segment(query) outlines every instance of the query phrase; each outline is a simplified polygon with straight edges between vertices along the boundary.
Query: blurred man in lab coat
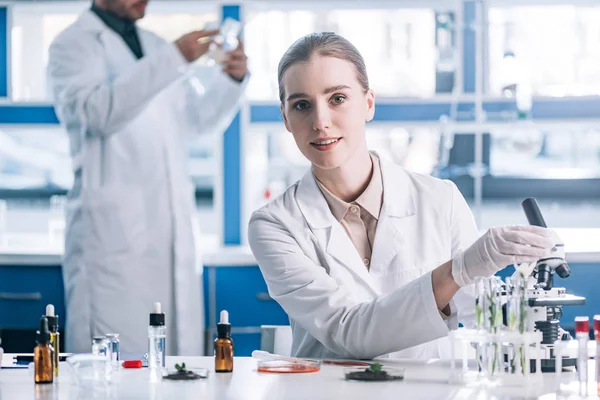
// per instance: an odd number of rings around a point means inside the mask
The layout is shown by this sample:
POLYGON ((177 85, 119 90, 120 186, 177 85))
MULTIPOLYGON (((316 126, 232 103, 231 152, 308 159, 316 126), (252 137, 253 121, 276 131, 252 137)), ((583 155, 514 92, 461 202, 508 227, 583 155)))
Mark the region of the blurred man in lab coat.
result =
POLYGON ((161 302, 166 316, 168 354, 200 355, 203 351, 203 317, 201 283, 201 264, 197 250, 194 190, 187 169, 186 137, 193 134, 223 131, 233 119, 247 80, 246 56, 241 46, 229 53, 201 96, 192 89, 187 78, 192 63, 209 50, 210 38, 217 31, 193 31, 170 43, 149 32, 136 27, 135 22, 144 17, 148 0, 95 0, 91 8, 56 38, 50 47, 48 73, 57 115, 69 134, 75 181, 69 196, 63 269, 68 315, 66 330, 67 350, 71 352, 89 352, 92 336, 109 333, 120 333, 121 352, 141 352, 147 350, 148 315, 154 302, 161 302))

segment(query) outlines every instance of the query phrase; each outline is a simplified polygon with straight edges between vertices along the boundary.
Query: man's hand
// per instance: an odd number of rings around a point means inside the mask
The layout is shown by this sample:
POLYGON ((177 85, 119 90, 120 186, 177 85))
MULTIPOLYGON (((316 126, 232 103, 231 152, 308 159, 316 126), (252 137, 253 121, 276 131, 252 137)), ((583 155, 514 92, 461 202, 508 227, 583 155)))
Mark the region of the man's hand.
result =
POLYGON ((244 51, 243 44, 241 40, 237 49, 226 54, 226 57, 223 62, 223 71, 229 75, 233 79, 239 82, 243 81, 243 80, 247 73, 247 57, 244 51))
POLYGON ((206 53, 209 49, 211 42, 209 38, 214 35, 218 34, 219 30, 201 30, 197 31, 193 31, 182 36, 174 42, 183 56, 188 62, 192 62, 196 60, 206 53))

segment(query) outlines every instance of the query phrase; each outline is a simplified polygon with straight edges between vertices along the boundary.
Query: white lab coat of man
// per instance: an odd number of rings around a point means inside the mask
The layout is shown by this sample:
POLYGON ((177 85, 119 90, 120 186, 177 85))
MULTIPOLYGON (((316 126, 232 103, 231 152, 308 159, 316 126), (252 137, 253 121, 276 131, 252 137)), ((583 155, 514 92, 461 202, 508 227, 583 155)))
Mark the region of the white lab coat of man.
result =
POLYGON ((375 234, 370 270, 366 268, 358 252, 342 226, 331 213, 311 170, 281 196, 254 213, 249 224, 249 241, 272 296, 289 315, 293 332, 292 355, 299 357, 368 359, 383 356, 425 359, 447 357, 449 352, 447 333, 458 326, 459 321, 468 326, 474 323, 474 299, 471 285, 462 288, 450 303, 450 316, 444 316, 437 308, 432 288, 431 271, 471 245, 479 236, 469 207, 453 183, 410 172, 380 157, 383 186, 383 202, 375 234))
POLYGON ((161 302, 167 325, 167 354, 203 355, 203 306, 201 284, 201 270, 194 219, 195 213, 194 190, 188 174, 186 140, 190 134, 223 131, 232 120, 245 85, 218 71, 203 97, 196 96, 182 73, 190 67, 175 45, 148 31, 138 29, 139 40, 145 55, 138 61, 120 36, 108 27, 92 11, 86 11, 77 21, 58 36, 50 48, 48 73, 57 116, 69 135, 75 179, 67 207, 65 251, 63 269, 67 308, 66 347, 69 352, 90 352, 92 335, 120 333, 121 352, 147 352, 147 327, 154 302, 161 302))

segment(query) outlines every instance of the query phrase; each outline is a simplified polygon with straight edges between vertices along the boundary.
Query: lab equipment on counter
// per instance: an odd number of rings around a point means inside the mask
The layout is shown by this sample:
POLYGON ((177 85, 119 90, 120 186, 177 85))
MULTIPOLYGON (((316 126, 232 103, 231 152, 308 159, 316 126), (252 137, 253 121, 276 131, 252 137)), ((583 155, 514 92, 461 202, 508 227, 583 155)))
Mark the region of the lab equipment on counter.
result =
POLYGON ((539 353, 542 340, 542 333, 529 330, 526 321, 526 298, 525 282, 508 278, 506 286, 497 276, 476 280, 477 295, 476 306, 476 329, 462 329, 454 330, 449 333, 451 349, 451 383, 469 383, 487 385, 501 384, 507 386, 533 386, 542 383, 541 360, 532 357, 539 353), (476 350, 476 364, 469 363, 469 350, 473 346, 476 350), (507 304, 506 311, 509 323, 503 324, 503 304, 507 304))
POLYGON ((106 334, 107 344, 107 356, 113 365, 118 365, 120 358, 120 347, 119 334, 112 333, 106 334))
POLYGON ((67 364, 70 368, 70 370, 75 379, 75 382, 81 387, 89 388, 96 387, 105 387, 112 383, 113 379, 113 369, 109 360, 105 355, 83 354, 77 354, 67 358, 67 364))
POLYGON ((600 315, 594 315, 594 336, 596 348, 595 355, 595 371, 596 387, 597 395, 600 396, 600 315))
POLYGON ((258 360, 257 365, 257 371, 265 373, 308 373, 320 371, 322 361, 319 360, 305 359, 291 357, 287 357, 270 353, 265 351, 256 350, 252 352, 252 357, 258 360))
MULTIPOLYGON (((553 372, 559 360, 561 367, 574 367, 577 363, 577 349, 561 342, 573 342, 570 334, 559 327, 559 319, 562 314, 562 305, 581 305, 585 303, 585 298, 568 294, 565 289, 554 287, 554 275, 564 278, 569 277, 571 272, 564 256, 564 244, 556 237, 555 246, 549 255, 531 263, 518 265, 514 274, 504 283, 497 277, 482 279, 477 282, 476 320, 477 330, 460 329, 450 333, 453 353, 460 351, 463 360, 461 370, 456 372, 456 362, 452 359, 454 380, 463 381, 471 379, 482 381, 500 382, 504 384, 527 385, 541 382, 541 372, 553 372), (470 371, 466 359, 466 351, 471 344, 476 348, 477 371, 470 371), (560 344, 560 353, 556 348, 556 343, 560 344)), ((527 219, 531 225, 547 227, 535 199, 529 198, 522 203, 527 219)))
POLYGON ((37 335, 37 345, 34 350, 34 379, 36 384, 52 383, 54 376, 54 369, 53 365, 54 359, 54 352, 50 340, 50 332, 48 328, 48 321, 46 317, 41 317, 39 329, 36 333, 37 335))
POLYGON ((123 368, 128 368, 126 369, 132 368, 134 369, 143 367, 143 363, 142 360, 127 360, 122 363, 123 368))
MULTIPOLYGON (((598 351, 596 342, 588 340, 589 334, 589 330, 587 335, 583 332, 585 329, 585 317, 579 320, 579 326, 575 329, 582 332, 576 334, 577 340, 557 340, 554 345, 555 361, 555 374, 553 380, 555 384, 555 390, 559 398, 588 398, 596 389, 597 382, 589 380, 589 361, 590 355, 596 355, 598 351), (578 354, 577 367, 565 366, 562 362, 565 354, 578 354), (580 368, 585 360, 586 365, 580 368)), ((596 364, 599 359, 596 358, 596 364)))
POLYGON ((208 377, 208 370, 205 368, 195 368, 187 369, 184 362, 180 365, 175 363, 175 369, 167 372, 163 377, 163 379, 172 380, 181 380, 185 381, 190 380, 195 380, 208 377))
POLYGON ((148 344, 149 348, 148 355, 148 367, 152 370, 156 370, 165 368, 166 362, 166 336, 165 315, 161 310, 161 303, 157 302, 154 305, 154 312, 150 314, 148 332, 148 344))
POLYGON ((579 396, 588 396, 588 368, 589 354, 588 350, 589 334, 589 317, 585 316, 580 316, 575 318, 575 327, 576 339, 578 343, 577 370, 579 383, 579 396))
POLYGON ((401 368, 390 367, 384 366, 378 363, 375 363, 367 367, 350 367, 344 369, 345 380, 370 381, 384 381, 403 380, 405 370, 401 368))
POLYGON ((58 325, 58 317, 55 313, 54 307, 51 303, 46 306, 46 313, 45 317, 47 318, 50 332, 50 342, 52 346, 54 353, 53 363, 54 375, 58 378, 59 366, 60 344, 60 335, 58 325))
POLYGON ((94 336, 92 340, 92 354, 106 357, 108 349, 108 342, 106 336, 102 335, 97 335, 99 336, 94 336))
MULTIPOLYGON (((570 277, 571 271, 565 259, 564 245, 559 237, 555 239, 557 243, 552 250, 550 255, 528 265, 523 263, 516 270, 513 277, 521 275, 526 279, 527 289, 527 318, 528 330, 543 332, 543 339, 541 343, 541 353, 535 356, 541 358, 541 367, 543 372, 549 372, 554 371, 555 362, 554 357, 554 343, 558 340, 572 340, 571 335, 560 327, 559 319, 562 315, 562 306, 585 305, 585 297, 567 294, 565 288, 554 287, 554 280, 555 274, 564 279, 570 277)), ((541 212, 535 199, 530 198, 523 200, 522 205, 528 221, 531 225, 543 227, 547 227, 541 212)), ((575 366, 577 361, 577 353, 563 353, 562 366, 575 366)))
POLYGON ((233 370, 234 344, 231 338, 231 327, 229 320, 228 312, 226 310, 222 310, 220 314, 220 321, 217 325, 217 337, 214 342, 215 372, 232 372, 233 370))

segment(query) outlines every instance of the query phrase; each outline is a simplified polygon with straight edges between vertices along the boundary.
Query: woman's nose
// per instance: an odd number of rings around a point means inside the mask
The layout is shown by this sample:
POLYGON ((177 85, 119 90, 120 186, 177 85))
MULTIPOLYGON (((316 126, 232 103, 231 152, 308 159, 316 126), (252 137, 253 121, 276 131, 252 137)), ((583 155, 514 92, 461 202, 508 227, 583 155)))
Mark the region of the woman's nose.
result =
POLYGON ((328 130, 331 126, 331 116, 330 111, 328 106, 324 105, 319 105, 314 108, 313 119, 313 125, 312 127, 314 131, 324 131, 328 130))

